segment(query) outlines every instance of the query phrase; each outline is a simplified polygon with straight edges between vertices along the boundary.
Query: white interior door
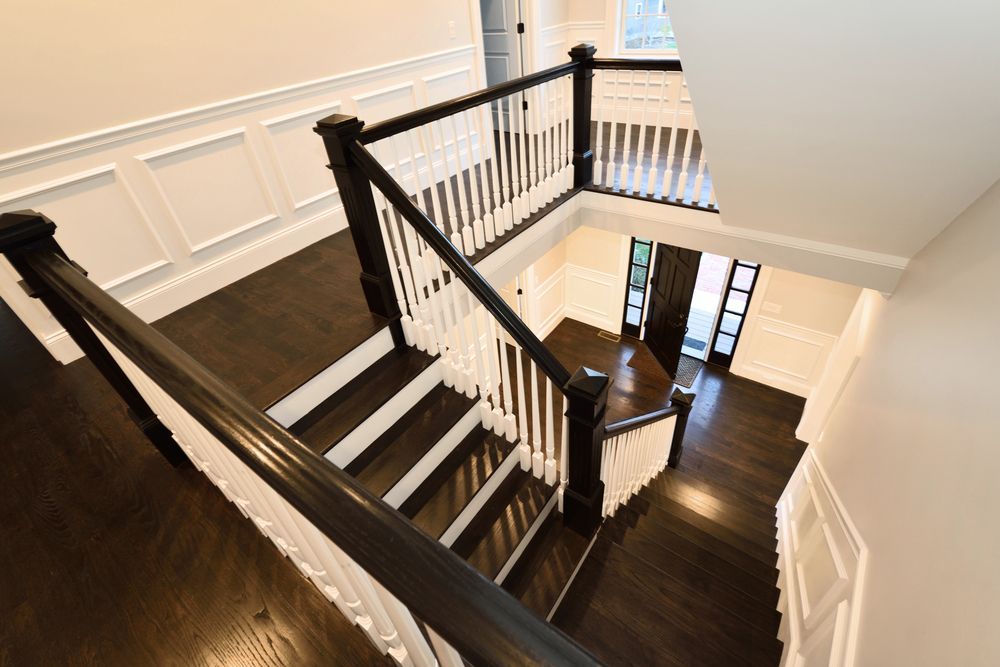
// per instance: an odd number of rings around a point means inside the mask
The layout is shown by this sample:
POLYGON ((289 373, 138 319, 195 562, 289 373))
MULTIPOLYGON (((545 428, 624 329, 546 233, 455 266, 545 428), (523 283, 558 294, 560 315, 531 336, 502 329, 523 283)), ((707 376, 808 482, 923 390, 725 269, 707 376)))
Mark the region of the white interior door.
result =
POLYGON ((488 86, 492 86, 521 76, 521 41, 517 29, 520 13, 519 0, 480 0, 483 34, 486 77, 488 86))

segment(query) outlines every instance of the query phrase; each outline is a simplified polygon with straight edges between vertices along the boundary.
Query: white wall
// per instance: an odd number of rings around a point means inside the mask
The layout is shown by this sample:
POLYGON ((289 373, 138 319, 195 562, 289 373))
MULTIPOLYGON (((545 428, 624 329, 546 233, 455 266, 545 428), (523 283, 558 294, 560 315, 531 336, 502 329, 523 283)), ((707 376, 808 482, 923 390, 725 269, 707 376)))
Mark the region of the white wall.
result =
POLYGON ((995 270, 1000 263, 1000 184, 996 184, 915 257, 893 296, 877 309, 861 358, 814 449, 871 552, 858 634, 857 665, 994 665, 1000 662, 1000 635, 995 631, 1000 612, 1000 577, 997 570, 1000 542, 996 512, 1000 504, 1000 415, 996 408, 995 376, 1000 365, 996 336, 1000 328, 1000 312, 995 307, 995 270))
MULTIPOLYGON (((317 119, 336 112, 355 114, 370 123, 479 88, 481 67, 471 36, 470 5, 463 0, 439 0, 421 4, 379 3, 359 7, 311 3, 292 10, 272 3, 151 5, 147 3, 21 3, 7 11, 30 29, 12 30, 5 44, 10 55, 0 85, 14 103, 3 105, 0 145, 17 150, 0 155, 0 211, 36 208, 58 223, 57 241, 109 292, 147 320, 156 319, 346 226, 321 140, 311 131, 317 119), (449 36, 448 22, 455 21, 455 38, 449 36)), ((45 311, 17 288, 12 270, 0 261, 0 294, 60 360, 74 359, 80 351, 45 311)))
POLYGON ((861 291, 859 287, 794 272, 766 267, 761 270, 733 360, 731 372, 806 397, 819 382, 832 351, 846 324, 861 291))
POLYGON ((567 238, 566 267, 566 316, 613 333, 620 333, 623 313, 628 265, 629 236, 589 227, 582 227, 567 238))

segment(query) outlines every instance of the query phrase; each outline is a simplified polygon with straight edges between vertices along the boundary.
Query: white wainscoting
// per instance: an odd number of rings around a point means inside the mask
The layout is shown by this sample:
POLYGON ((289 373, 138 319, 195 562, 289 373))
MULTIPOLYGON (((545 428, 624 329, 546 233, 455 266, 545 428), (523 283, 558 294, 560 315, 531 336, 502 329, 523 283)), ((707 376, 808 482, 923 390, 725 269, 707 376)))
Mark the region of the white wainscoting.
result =
POLYGON ((868 550, 837 496, 811 447, 806 452, 777 504, 780 604, 782 620, 779 636, 785 646, 782 665, 789 667, 811 667, 816 666, 845 667, 853 664, 868 550))
POLYGON ((805 397, 818 382, 838 336, 810 329, 759 314, 754 317, 751 313, 745 324, 731 370, 738 375, 805 397))
POLYGON ((620 333, 624 295, 624 289, 620 275, 601 272, 590 268, 569 263, 565 264, 566 284, 565 316, 609 332, 620 333))
POLYGON ((544 340, 559 324, 567 316, 566 309, 566 277, 564 265, 541 283, 536 285, 529 293, 528 309, 531 317, 531 327, 538 338, 544 340))
MULTIPOLYGON (((87 269, 95 281, 149 322, 347 226, 321 139, 311 130, 317 120, 336 112, 356 115, 368 124, 480 88, 474 45, 468 45, 184 110, 0 155, 0 211, 35 209, 49 216, 58 226, 56 238, 70 256, 87 269)), ((10 266, 0 260, 0 294, 57 359, 66 362, 79 356, 79 350, 43 308, 22 293, 10 266)))

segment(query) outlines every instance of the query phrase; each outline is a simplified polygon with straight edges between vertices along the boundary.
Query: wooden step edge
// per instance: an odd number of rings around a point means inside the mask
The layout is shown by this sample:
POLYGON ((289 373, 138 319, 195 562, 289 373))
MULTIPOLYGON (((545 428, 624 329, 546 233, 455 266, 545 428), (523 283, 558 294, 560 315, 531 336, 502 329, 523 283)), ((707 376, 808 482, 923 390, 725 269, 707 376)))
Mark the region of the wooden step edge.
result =
POLYGON ((715 513, 712 507, 703 505, 697 501, 687 502, 676 494, 667 495, 650 487, 644 487, 636 494, 649 501, 651 505, 655 507, 661 499, 670 501, 688 509, 748 540, 764 548, 777 549, 777 526, 766 530, 759 520, 750 520, 746 517, 739 516, 740 512, 731 506, 726 510, 718 510, 724 514, 728 511, 733 514, 726 515, 723 521, 711 515, 715 513))
POLYGON ((557 495, 554 487, 548 487, 550 491, 549 496, 528 529, 522 536, 514 550, 494 578, 494 580, 498 585, 502 585, 505 579, 516 565, 518 561, 534 540, 548 516, 553 512, 557 502, 557 495))

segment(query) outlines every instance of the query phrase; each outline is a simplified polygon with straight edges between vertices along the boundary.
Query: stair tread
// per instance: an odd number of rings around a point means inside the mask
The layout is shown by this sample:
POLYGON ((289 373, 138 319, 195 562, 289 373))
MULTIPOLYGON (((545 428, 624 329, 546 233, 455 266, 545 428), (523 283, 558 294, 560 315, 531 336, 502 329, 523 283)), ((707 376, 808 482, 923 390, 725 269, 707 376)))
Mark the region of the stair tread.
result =
POLYGON ((777 548, 776 529, 775 525, 768 526, 769 521, 750 516, 732 507, 719 502, 705 494, 683 490, 679 492, 668 488, 660 487, 654 488, 646 487, 639 491, 638 495, 654 506, 664 504, 668 501, 684 507, 703 516, 708 520, 715 522, 743 538, 765 549, 773 551, 777 548))
POLYGON ((400 511, 430 536, 439 539, 500 466, 516 445, 478 425, 463 440, 447 458, 441 463, 400 507, 400 511))
POLYGON ((435 361, 435 357, 408 346, 401 346, 392 349, 289 427, 290 431, 299 436, 312 450, 324 455, 345 436, 357 427, 435 361))
POLYGON ((667 514, 675 516, 707 533, 747 555, 769 566, 774 566, 777 562, 776 541, 772 540, 771 544, 763 545, 736 532, 724 525, 688 507, 663 496, 653 496, 652 502, 648 496, 639 495, 632 498, 629 504, 644 514, 650 515, 658 519, 667 514))
POLYGON ((667 534, 674 533, 701 548, 707 550, 751 575, 771 585, 776 583, 778 574, 777 569, 745 553, 739 549, 672 514, 666 512, 652 515, 644 514, 627 505, 619 508, 617 516, 637 531, 642 531, 654 540, 668 539, 667 534), (629 521, 623 518, 626 514, 631 514, 629 521))
POLYGON ((663 487, 679 486, 711 496, 719 501, 753 516, 758 516, 769 522, 772 528, 775 524, 776 508, 774 504, 761 501, 759 498, 753 497, 731 487, 711 483, 680 469, 669 468, 669 475, 661 475, 650 482, 649 486, 654 490, 663 487))
POLYGON ((640 534, 622 528, 620 524, 609 522, 602 530, 598 538, 612 540, 631 555, 640 558, 678 581, 684 586, 720 604, 739 617, 763 631, 775 635, 780 621, 780 615, 775 606, 777 595, 768 595, 762 599, 756 598, 740 589, 730 579, 745 580, 749 576, 735 568, 721 574, 711 571, 640 534))
POLYGON ((496 578, 544 508, 554 492, 554 488, 533 477, 530 472, 515 468, 505 481, 452 545, 452 549, 491 580, 496 578))
POLYGON ((566 526, 562 516, 553 510, 540 527, 534 539, 503 583, 504 588, 542 618, 546 619, 587 550, 589 540, 566 526))
POLYGON ((670 552, 698 566, 729 585, 763 604, 772 608, 776 606, 779 595, 779 591, 774 584, 746 571, 710 550, 702 547, 679 534, 668 530, 651 531, 633 530, 618 516, 605 522, 603 530, 613 539, 621 543, 628 549, 631 544, 645 543, 670 552))
MULTIPOLYGON (((774 636, 752 627, 717 604, 684 588, 657 568, 629 554, 613 542, 598 538, 555 617, 555 623, 561 627, 576 616, 587 616, 590 610, 579 610, 580 606, 590 606, 610 617, 621 619, 634 630, 633 645, 622 646, 623 653, 610 664, 632 664, 632 656, 662 651, 683 665, 775 665, 780 657, 781 644, 774 636)), ((615 628, 594 628, 594 635, 615 632, 615 628)), ((577 638, 587 647, 589 638, 578 634, 577 638)))
POLYGON ((343 468, 373 493, 380 496, 387 492, 414 467, 469 410, 476 405, 477 399, 471 399, 440 382, 352 461, 343 468))
POLYGON ((724 462, 709 454, 700 453, 696 448, 686 449, 677 468, 697 479, 724 480, 726 487, 734 490, 753 499, 759 504, 774 506, 787 480, 785 476, 767 472, 760 467, 750 470, 741 469, 728 462, 724 462), (770 493, 764 489, 773 489, 770 493))

